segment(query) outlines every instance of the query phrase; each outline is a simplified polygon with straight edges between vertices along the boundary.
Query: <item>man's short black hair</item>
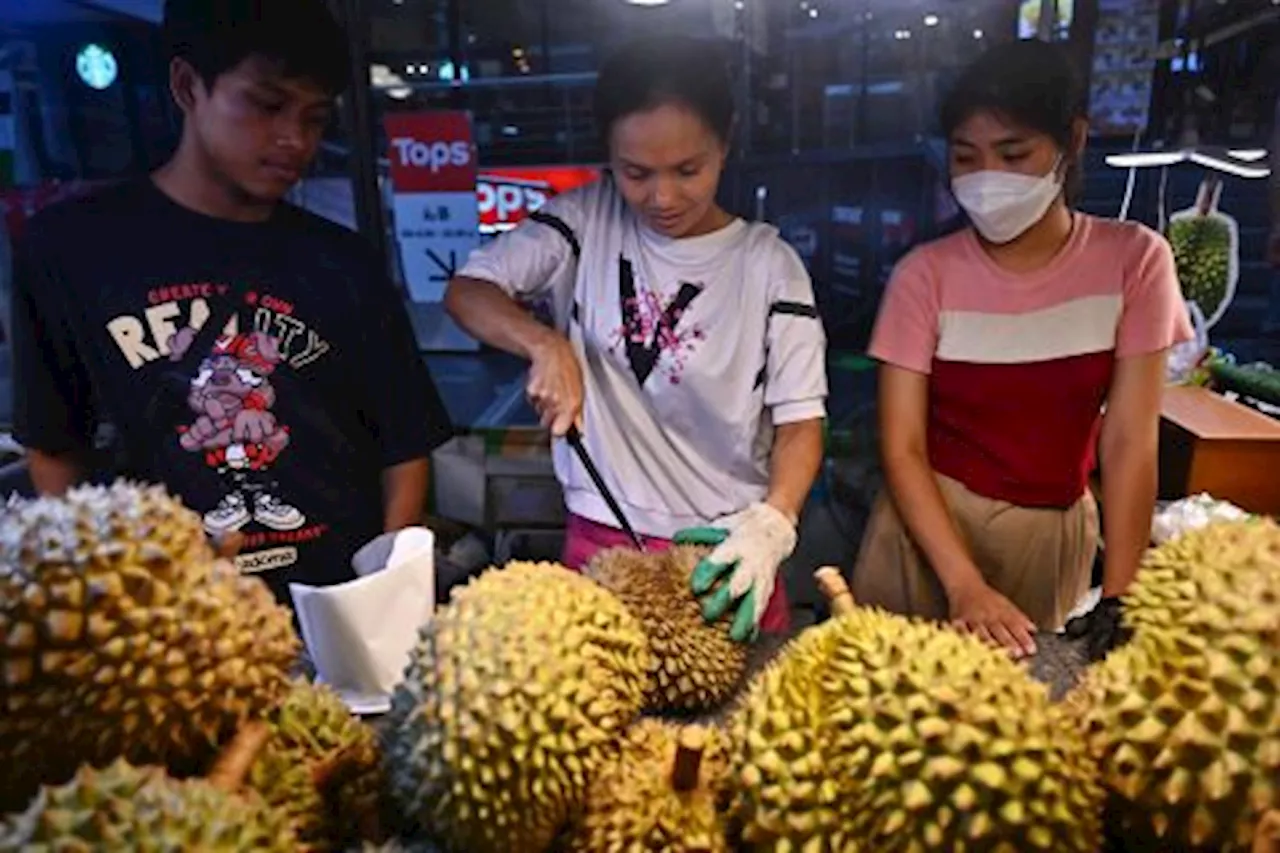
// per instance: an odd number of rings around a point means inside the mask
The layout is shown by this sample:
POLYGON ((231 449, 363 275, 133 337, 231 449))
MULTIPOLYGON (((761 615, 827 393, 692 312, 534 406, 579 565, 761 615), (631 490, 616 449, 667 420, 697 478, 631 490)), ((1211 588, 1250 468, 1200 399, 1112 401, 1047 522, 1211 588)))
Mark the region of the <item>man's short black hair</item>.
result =
POLYGON ((286 77, 309 80, 335 96, 345 90, 350 78, 349 48, 345 33, 323 0, 166 0, 162 30, 169 59, 180 58, 191 64, 210 89, 220 76, 249 58, 260 58, 277 65, 286 77))

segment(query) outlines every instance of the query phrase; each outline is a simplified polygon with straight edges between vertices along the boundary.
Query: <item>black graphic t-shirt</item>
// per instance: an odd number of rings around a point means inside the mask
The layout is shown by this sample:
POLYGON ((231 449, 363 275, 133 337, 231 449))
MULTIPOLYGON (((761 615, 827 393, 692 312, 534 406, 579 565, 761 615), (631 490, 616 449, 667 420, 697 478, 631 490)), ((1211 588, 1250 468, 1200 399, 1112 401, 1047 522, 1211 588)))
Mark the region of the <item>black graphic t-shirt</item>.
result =
POLYGON ((267 223, 239 223, 204 216, 175 203, 145 179, 51 208, 34 219, 26 239, 15 251, 14 299, 15 438, 26 447, 50 453, 83 450, 108 433, 116 435, 117 473, 165 485, 203 518, 208 533, 240 532, 246 537, 239 568, 263 576, 281 601, 289 602, 289 582, 323 585, 350 580, 352 553, 383 530, 382 470, 428 454, 452 432, 448 418, 420 355, 400 298, 361 237, 300 209, 283 205, 267 223), (207 318, 220 313, 229 319, 206 352, 189 352, 207 318))

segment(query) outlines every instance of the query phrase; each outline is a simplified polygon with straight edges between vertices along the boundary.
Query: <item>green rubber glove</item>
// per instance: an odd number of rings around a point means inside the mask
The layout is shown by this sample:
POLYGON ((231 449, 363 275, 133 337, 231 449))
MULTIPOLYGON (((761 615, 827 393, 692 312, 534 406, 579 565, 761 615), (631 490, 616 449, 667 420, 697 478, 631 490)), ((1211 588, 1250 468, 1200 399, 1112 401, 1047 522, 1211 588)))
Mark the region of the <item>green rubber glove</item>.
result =
POLYGON ((760 621, 775 585, 777 568, 795 546, 795 530, 789 519, 768 504, 755 504, 746 510, 720 520, 716 524, 679 531, 673 539, 676 544, 712 547, 713 551, 697 565, 691 579, 692 592, 699 598, 704 620, 715 623, 732 609, 734 613, 730 633, 731 640, 741 643, 752 643, 758 638, 760 621))

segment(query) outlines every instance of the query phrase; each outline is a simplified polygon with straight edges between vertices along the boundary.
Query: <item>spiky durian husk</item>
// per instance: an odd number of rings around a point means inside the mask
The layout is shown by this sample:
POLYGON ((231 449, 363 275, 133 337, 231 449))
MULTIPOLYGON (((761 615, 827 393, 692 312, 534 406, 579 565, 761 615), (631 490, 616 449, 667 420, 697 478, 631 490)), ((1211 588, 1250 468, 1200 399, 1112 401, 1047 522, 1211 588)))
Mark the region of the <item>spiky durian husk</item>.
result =
POLYGON ((157 767, 134 767, 120 759, 101 770, 83 766, 67 784, 43 787, 27 809, 0 822, 0 850, 4 853, 182 853, 237 853, 250 850, 266 853, 294 853, 298 848, 288 821, 255 796, 231 795, 202 780, 176 781, 157 767))
POLYGON ((727 700, 741 683, 747 663, 747 647, 730 639, 732 612, 710 626, 702 617, 700 605, 690 586, 691 575, 707 549, 680 546, 665 552, 646 554, 627 549, 614 549, 598 554, 584 572, 615 594, 639 621, 646 634, 652 656, 652 687, 646 701, 646 711, 697 713, 717 707, 727 700))
POLYGON ((1280 656, 1276 651, 1277 638, 1239 633, 1212 639, 1173 630, 1149 629, 1092 669, 1070 699, 1080 713, 1092 749, 1099 759, 1105 784, 1113 793, 1113 809, 1125 838, 1137 849, 1200 849, 1229 853, 1251 849, 1253 831, 1264 812, 1280 801, 1280 656))
POLYGON ((727 758, 720 733, 708 729, 708 741, 701 760, 698 788, 681 792, 673 788, 673 768, 681 729, 677 726, 647 718, 636 723, 625 736, 619 754, 604 765, 590 785, 586 805, 564 847, 575 853, 606 853, 659 850, 669 853, 726 853, 730 848, 721 814, 726 792, 727 758))
POLYGON ((751 683, 728 722, 732 802, 729 810, 738 831, 753 850, 803 850, 818 853, 858 853, 861 849, 850 835, 841 785, 826 752, 824 674, 836 636, 830 621, 800 633, 751 683))
POLYGON ((1280 586, 1272 581, 1280 574, 1280 523, 1262 517, 1218 522, 1187 533, 1148 551, 1123 602, 1124 625, 1139 632, 1148 627, 1167 628, 1206 635, 1223 631, 1249 630, 1251 624, 1272 619, 1270 614, 1280 609, 1280 586))
POLYGON ((432 842, 424 840, 392 840, 382 844, 366 843, 359 847, 350 848, 349 853, 440 853, 440 848, 432 842))
POLYGON ((61 498, 11 499, 0 519, 0 807, 12 809, 25 804, 39 784, 67 781, 80 763, 104 764, 118 758, 187 772, 197 770, 244 719, 264 713, 284 695, 299 645, 289 612, 278 606, 261 580, 241 577, 230 563, 216 560, 196 516, 163 489, 120 481, 109 487, 79 486, 61 498))
POLYGON ((405 813, 428 834, 457 851, 515 853, 545 850, 582 802, 589 777, 616 748, 618 738, 639 714, 648 685, 649 655, 641 627, 614 596, 593 581, 557 565, 516 563, 488 571, 451 595, 453 600, 425 625, 401 685, 395 691, 388 735, 392 788, 405 813))
POLYGON ((259 793, 266 802, 290 818, 303 849, 325 851, 362 841, 380 841, 385 778, 376 732, 351 714, 344 703, 330 688, 299 680, 270 718, 271 736, 250 771, 246 784, 259 793))
POLYGON ((1127 838, 1151 839, 1163 846, 1228 851, 1250 850, 1253 830, 1265 810, 1280 800, 1280 556, 1280 527, 1269 521, 1219 522, 1156 549, 1142 565, 1125 608, 1136 629, 1133 640, 1090 671, 1068 701, 1083 721, 1127 838))
POLYGON ((758 838, 778 849, 794 849, 809 843, 822 850, 914 851, 919 850, 1018 851, 1046 850, 1094 853, 1100 845, 1102 794, 1095 765, 1070 714, 1050 701, 1048 691, 1004 653, 942 627, 862 608, 832 620, 800 637, 756 684, 735 721, 734 774, 740 788, 736 808, 748 841, 758 838))

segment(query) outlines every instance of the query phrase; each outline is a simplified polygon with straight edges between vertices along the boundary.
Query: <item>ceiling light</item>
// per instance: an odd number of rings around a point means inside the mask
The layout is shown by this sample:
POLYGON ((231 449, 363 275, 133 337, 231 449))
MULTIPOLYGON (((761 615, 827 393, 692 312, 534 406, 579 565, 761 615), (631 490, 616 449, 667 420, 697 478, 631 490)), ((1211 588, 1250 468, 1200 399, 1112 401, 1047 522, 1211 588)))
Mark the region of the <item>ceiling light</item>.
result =
POLYGON ((976 39, 981 39, 985 36, 983 30, 979 29, 975 29, 973 32, 973 37, 976 39))
POLYGON ((895 31, 894 36, 895 40, 907 40, 911 38, 911 30, 902 29, 895 31))
POLYGON ((666 5, 670 0, 626 0, 627 3, 637 6, 652 7, 666 5))
POLYGON ((818 10, 815 8, 809 10, 809 18, 817 18, 819 14, 818 10))
POLYGON ((1267 151, 1264 149, 1233 149, 1226 152, 1232 157, 1236 159, 1248 162, 1254 162, 1267 158, 1267 151))
POLYGON ((928 27, 936 27, 939 23, 939 19, 937 15, 929 14, 924 17, 924 24, 928 27))
POLYGON ((1239 161, 1230 152, 1222 153, 1212 150, 1185 149, 1176 151, 1137 152, 1108 155, 1105 159, 1106 164, 1110 167, 1131 169, 1172 166, 1189 162, 1208 169, 1247 179, 1264 179, 1270 175, 1271 171, 1267 166, 1255 166, 1239 161))

